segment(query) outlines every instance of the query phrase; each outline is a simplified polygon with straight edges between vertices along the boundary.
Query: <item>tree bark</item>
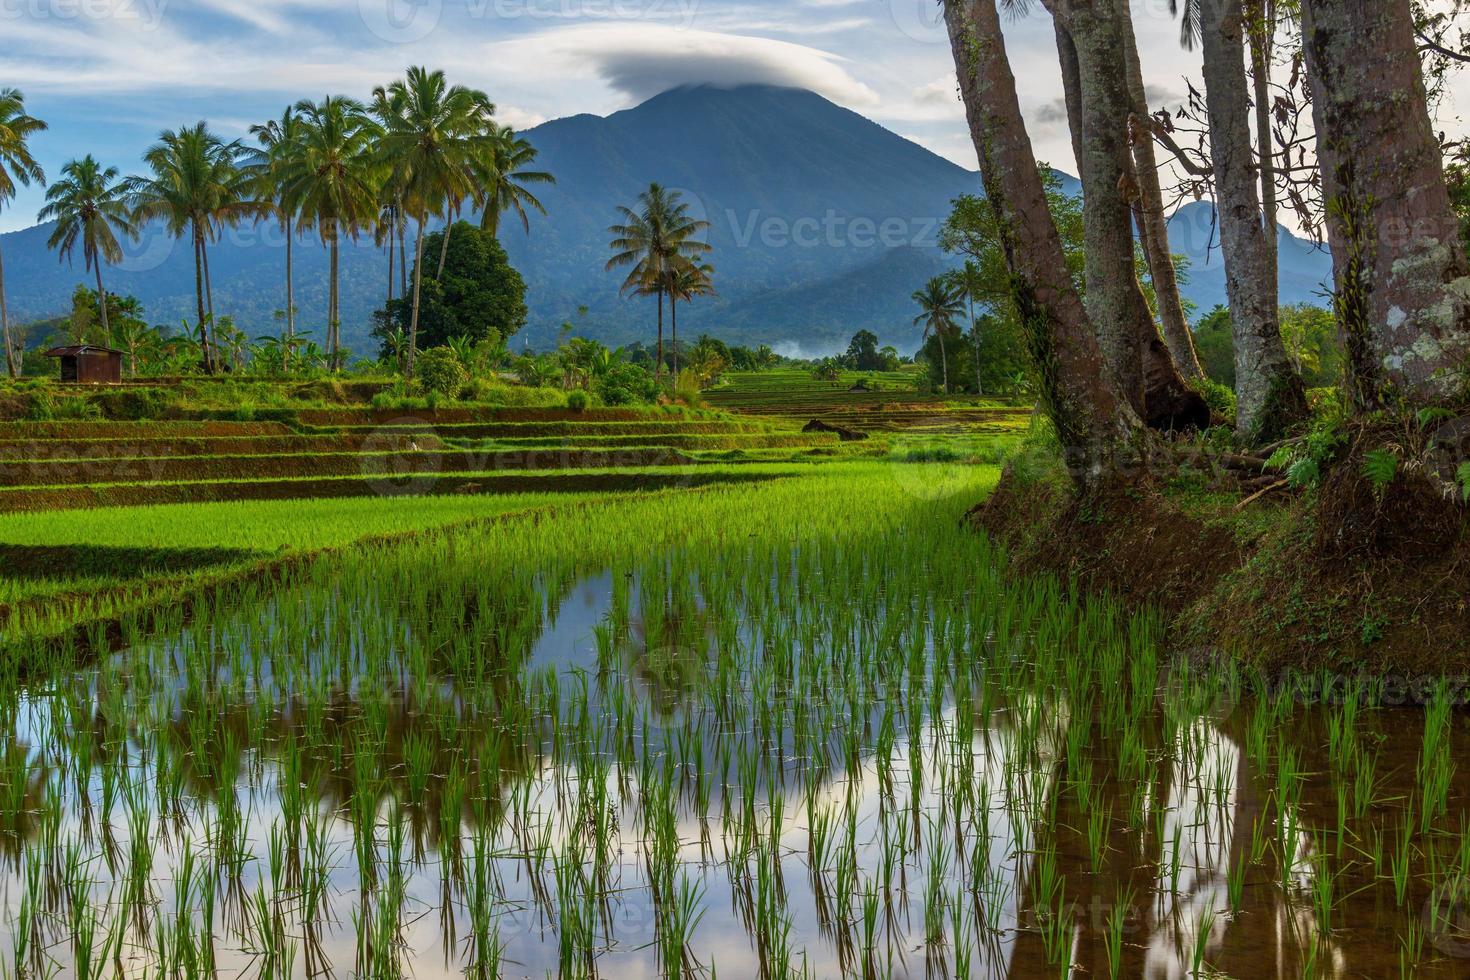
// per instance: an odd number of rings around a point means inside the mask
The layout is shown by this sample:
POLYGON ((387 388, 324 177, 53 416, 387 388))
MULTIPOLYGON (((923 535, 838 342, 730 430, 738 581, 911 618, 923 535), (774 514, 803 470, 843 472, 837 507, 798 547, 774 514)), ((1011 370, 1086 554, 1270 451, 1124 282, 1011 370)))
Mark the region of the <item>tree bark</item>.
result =
POLYGON ((414 371, 422 276, 421 268, 423 255, 424 222, 421 218, 417 223, 416 234, 415 261, 413 277, 413 287, 407 361, 405 377, 412 380, 414 371))
POLYGON ((1438 403, 1463 395, 1470 354, 1470 262, 1459 242, 1459 226, 1448 196, 1440 147, 1429 117, 1409 0, 1304 0, 1303 11, 1304 44, 1313 90, 1313 106, 1334 270, 1336 307, 1348 355, 1353 402, 1358 409, 1370 409, 1403 398, 1412 403, 1438 403))
POLYGON ((330 242, 329 312, 328 321, 328 334, 327 338, 330 370, 337 371, 339 352, 339 327, 340 323, 339 304, 339 241, 336 227, 334 228, 330 242))
POLYGON ((1158 330, 1137 278, 1132 208, 1127 193, 1133 166, 1126 125, 1132 109, 1124 53, 1123 11, 1113 3, 1084 4, 1074 0, 1044 0, 1076 53, 1076 76, 1063 84, 1075 86, 1082 118, 1073 124, 1075 140, 1080 131, 1079 167, 1084 190, 1084 232, 1086 248, 1086 303, 1090 320, 1099 332, 1101 347, 1136 413, 1158 429, 1207 425, 1210 413, 1201 396, 1185 382, 1158 330))
POLYGON ((981 354, 980 335, 977 321, 975 317, 973 295, 968 300, 970 325, 973 347, 974 365, 976 384, 976 396, 984 397, 981 368, 981 354))
MULTIPOLYGON (((1179 371, 1186 379, 1193 380, 1203 377, 1183 303, 1171 249, 1152 134, 1146 126, 1130 122, 1128 126, 1137 201, 1137 224, 1154 288, 1164 339, 1179 371)), ((1124 54, 1132 113, 1142 123, 1150 115, 1133 24, 1127 12, 1127 0, 1118 0, 1120 26, 1124 43, 1124 54)))
POLYGON ((1104 365, 1096 335, 1070 276, 1060 238, 1051 216, 1021 111, 994 0, 944 0, 944 10, 969 128, 978 156, 988 204, 994 209, 1016 304, 1040 380, 1042 406, 1052 420, 1067 457, 1069 471, 1080 490, 1094 487, 1112 470, 1129 441, 1139 433, 1142 423, 1104 365))
POLYGON ((286 220, 286 317, 288 338, 294 338, 294 304, 292 250, 292 220, 288 213, 286 220))
POLYGON ((441 281, 446 263, 452 224, 450 220, 446 219, 441 246, 435 279, 441 281))
POLYGON ((1203 67, 1221 245, 1232 324, 1236 372, 1237 430, 1249 439, 1268 441, 1278 438, 1285 428, 1305 415, 1307 409, 1302 383, 1287 353, 1280 332, 1277 297, 1269 285, 1275 280, 1269 269, 1267 238, 1258 202, 1248 110, 1249 100, 1245 69, 1245 45, 1240 0, 1200 0, 1203 67))
POLYGON ((3 255, 0 255, 0 341, 4 346, 8 376, 13 379, 19 377, 19 370, 9 322, 5 294, 3 255))
POLYGON ((943 393, 947 395, 950 393, 947 369, 947 354, 944 342, 942 325, 936 327, 935 332, 939 342, 941 357, 943 393))
POLYGON ((112 343, 106 299, 107 295, 103 284, 101 267, 102 263, 101 256, 94 255, 93 260, 99 305, 100 323, 102 331, 103 343, 112 343))
POLYGON ((664 362, 663 339, 663 306, 664 294, 661 288, 657 293, 657 357, 655 377, 656 381, 661 379, 664 362))
POLYGON ((1267 290, 1279 299, 1279 263, 1278 200, 1276 182, 1275 150, 1271 114, 1270 83, 1276 21, 1275 0, 1250 0, 1248 34, 1256 123, 1257 154, 1263 221, 1266 233, 1267 290))
POLYGON ((679 371, 679 351, 677 339, 677 300, 671 292, 670 299, 672 361, 672 374, 676 384, 678 379, 679 371))
POLYGON ((211 353, 206 315, 204 287, 203 252, 201 236, 197 220, 192 222, 192 237, 194 248, 197 314, 200 337, 199 338, 206 374, 214 374, 213 358, 211 353))
POLYGON ((387 296, 384 310, 391 310, 391 305, 393 301, 395 284, 395 246, 394 235, 391 229, 387 244, 388 262, 387 296))

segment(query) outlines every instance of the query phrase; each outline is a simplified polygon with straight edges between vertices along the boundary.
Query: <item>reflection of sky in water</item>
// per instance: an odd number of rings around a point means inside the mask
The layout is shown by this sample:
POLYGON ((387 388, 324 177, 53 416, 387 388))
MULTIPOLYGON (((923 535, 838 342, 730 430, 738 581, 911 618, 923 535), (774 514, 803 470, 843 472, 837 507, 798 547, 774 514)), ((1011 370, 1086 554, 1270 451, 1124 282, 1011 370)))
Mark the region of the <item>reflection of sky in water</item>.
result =
MULTIPOLYGON (((712 787, 706 820, 685 797, 674 812, 680 877, 701 891, 703 913, 690 943, 698 959, 730 977, 758 976, 761 962, 741 914, 756 862, 736 867, 720 813, 750 806, 763 833, 776 839, 792 948, 815 976, 861 971, 863 889, 883 887, 886 848, 903 839, 908 849, 882 897, 877 965, 896 976, 946 972, 956 962, 947 910, 943 945, 925 946, 925 895, 934 886, 947 903, 965 903, 972 976, 1056 976, 1041 954, 1036 903, 1042 850, 1050 846, 1068 884, 1086 878, 1090 856, 1077 850, 1083 819, 1070 799, 1058 806, 1066 778, 1070 706, 1053 696, 1023 695, 979 718, 973 738, 957 740, 959 713, 952 703, 908 733, 902 707, 887 764, 874 744, 884 713, 878 704, 856 719, 863 745, 855 770, 838 750, 807 784, 811 761, 784 754, 778 773, 759 765, 756 799, 744 801, 738 785, 712 787), (838 886, 835 853, 856 857, 844 929, 827 914, 838 886), (828 814, 833 842, 823 868, 810 868, 813 814, 828 814), (957 829, 950 780, 976 787, 985 816, 967 813, 957 829), (840 952, 843 931, 860 946, 840 952), (912 772, 922 774, 921 792, 912 793, 912 772)), ((1225 884, 1230 867, 1247 856, 1255 821, 1266 819, 1260 787, 1237 741, 1216 719, 1195 718, 1181 728, 1165 754, 1163 811, 1145 810, 1144 825, 1158 828, 1137 907, 1152 909, 1145 932, 1129 935, 1133 968, 1146 977, 1187 977, 1196 945, 1204 943, 1207 962, 1230 961, 1234 975, 1295 977, 1317 930, 1307 897, 1321 865, 1309 814, 1295 814, 1291 896, 1260 882, 1281 876, 1267 867, 1250 888, 1246 914, 1232 918, 1225 884)), ((632 977, 658 974, 656 915, 648 887, 643 777, 605 758, 592 770, 551 766, 544 754, 529 773, 509 775, 504 792, 522 800, 484 834, 506 975, 545 976, 559 970, 555 856, 588 845, 573 829, 589 791, 582 778, 599 778, 617 813, 604 922, 598 924, 598 971, 632 977)), ((157 814, 152 760, 133 756, 130 792, 120 790, 106 835, 99 831, 102 780, 97 773, 67 774, 60 825, 48 833, 33 814, 24 859, 0 872, 0 903, 10 911, 0 949, 10 946, 33 860, 79 860, 102 937, 120 921, 134 825, 149 825, 153 913, 165 921, 179 915, 177 877, 188 850, 204 872, 219 811, 208 802, 178 821, 157 814), (85 821, 76 787, 80 777, 95 808, 85 821)), ((545 609, 518 670, 522 676, 558 676, 564 693, 585 683, 593 719, 624 703, 648 726, 637 733, 639 751, 659 755, 667 741, 691 730, 708 745, 725 738, 750 751, 755 735, 710 727, 697 696, 662 690, 639 662, 640 587, 606 572, 577 581, 545 609), (611 662, 600 656, 598 630, 606 626, 625 585, 633 629, 611 662)), ((250 950, 261 921, 249 909, 259 894, 280 906, 300 977, 306 968, 297 895, 270 875, 271 850, 282 807, 277 752, 262 749, 245 753, 237 792, 249 856, 238 883, 223 892, 217 912, 218 962, 225 976, 261 969, 250 950)), ((398 936, 414 977, 459 976, 467 963, 470 920, 462 885, 447 882, 438 841, 430 839, 408 867, 398 936)), ((352 824, 317 804, 316 816, 331 869, 319 949, 340 977, 350 973, 358 955, 357 916, 372 916, 384 893, 381 879, 364 889, 358 881, 352 824)), ((12 746, 29 746, 32 762, 52 766, 59 701, 40 689, 14 706, 12 746)), ((155 697, 134 721, 143 728, 181 715, 190 693, 183 652, 164 643, 155 662, 181 669, 152 671, 155 697)), ((143 936, 130 925, 120 954, 126 976, 141 976, 159 964, 156 935, 143 936)), ((64 894, 57 890, 42 925, 56 942, 46 954, 67 965, 73 923, 64 894)), ((1107 969, 1097 922, 1080 910, 1072 935, 1078 965, 1107 969)), ((1329 937, 1314 960, 1320 976, 1344 976, 1358 962, 1329 937)), ((247 670, 248 687, 266 698, 274 691, 269 666, 219 663, 219 679, 247 670)), ((767 640, 753 623, 740 622, 732 635, 750 649, 767 640)), ((385 859, 389 806, 378 813, 377 858, 385 859)), ((1112 746, 1098 745, 1093 758, 1100 772, 1116 757, 1112 746)), ((199 926, 198 881, 183 917, 199 926)), ((873 644, 870 635, 824 638, 829 643, 873 644)), ((468 821, 460 828, 468 855, 478 832, 468 821)), ((1116 895, 1122 884, 1096 881, 1095 894, 1116 895)), ((225 625, 248 637, 260 621, 225 625)), ((694 633, 714 643, 713 627, 700 623, 694 633)), ((94 694, 94 674, 73 681, 94 694)), ((1126 801, 1108 800, 1120 824, 1126 801)), ((833 731, 829 747, 841 748, 847 733, 833 731)))

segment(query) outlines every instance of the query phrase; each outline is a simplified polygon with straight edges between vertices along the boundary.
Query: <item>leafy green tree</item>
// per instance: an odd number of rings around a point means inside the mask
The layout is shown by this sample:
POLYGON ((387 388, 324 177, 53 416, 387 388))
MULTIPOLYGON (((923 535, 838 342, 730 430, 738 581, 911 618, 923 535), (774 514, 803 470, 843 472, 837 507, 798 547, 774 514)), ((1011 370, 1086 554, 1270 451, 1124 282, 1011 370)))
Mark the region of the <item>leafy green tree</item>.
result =
POLYGON ((1222 305, 1217 305, 1201 318, 1195 328, 1195 345, 1200 362, 1208 377, 1218 383, 1233 389, 1235 378, 1233 328, 1228 309, 1222 305))
POLYGON ((105 299, 100 303, 100 326, 104 338, 111 333, 102 270, 103 263, 116 263, 122 260, 123 252, 119 237, 132 238, 136 233, 126 201, 126 184, 121 182, 117 168, 104 168, 89 154, 81 160, 72 160, 62 167, 61 178, 48 188, 45 205, 38 214, 38 220, 56 222, 55 228, 48 240, 48 247, 57 249, 62 259, 70 260, 77 245, 81 245, 86 270, 95 272, 97 294, 105 299))
POLYGON ((469 380, 468 374, 453 351, 447 347, 435 346, 427 349, 421 354, 419 380, 425 390, 450 399, 456 398, 469 380))
MULTIPOLYGON (((28 143, 31 136, 47 129, 46 123, 26 113, 24 96, 18 89, 4 87, 0 92, 0 207, 12 200, 17 192, 17 185, 28 186, 33 182, 44 183, 44 172, 31 153, 28 143)), ((0 342, 4 345, 8 375, 13 378, 18 376, 20 370, 6 304, 3 259, 0 255, 0 342)))
POLYGON ((852 369, 862 371, 875 371, 884 369, 884 362, 878 348, 878 337, 869 330, 861 330, 852 337, 844 358, 852 369))
MULTIPOLYGON (((419 307, 419 338, 428 347, 447 346, 458 337, 475 344, 490 341, 506 341, 525 325, 528 313, 525 298, 525 284, 519 273, 511 266, 502 246, 494 236, 463 220, 454 226, 442 275, 424 281, 419 307)), ((414 306, 409 299, 396 299, 383 311, 373 314, 377 325, 372 333, 384 342, 394 330, 410 331, 414 306)), ((440 247, 442 232, 426 236, 426 248, 431 252, 440 247)), ((384 343, 383 357, 392 355, 384 343)))

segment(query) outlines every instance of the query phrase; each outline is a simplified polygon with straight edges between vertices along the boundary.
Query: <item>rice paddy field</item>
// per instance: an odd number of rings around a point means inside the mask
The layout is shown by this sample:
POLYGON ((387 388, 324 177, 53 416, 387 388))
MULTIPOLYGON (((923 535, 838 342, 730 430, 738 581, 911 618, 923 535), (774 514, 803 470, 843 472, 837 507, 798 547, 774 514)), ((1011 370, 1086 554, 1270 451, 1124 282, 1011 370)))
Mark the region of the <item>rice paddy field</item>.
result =
POLYGON ((1166 647, 1158 620, 1008 572, 1004 555, 961 519, 993 486, 1027 413, 1005 406, 925 404, 920 425, 896 409, 839 400, 804 411, 603 418, 314 419, 292 426, 21 429, 0 431, 0 610, 0 967, 8 977, 1365 977, 1466 975, 1470 865, 1463 691, 1447 683, 1263 677, 1166 647), (881 415, 857 442, 799 430, 810 417, 881 415), (341 456, 360 469, 282 477, 264 460, 341 456), (160 504, 129 498, 158 486, 196 487, 197 501, 160 504), (169 481, 107 468, 167 461, 169 481), (621 466, 586 454, 665 453, 621 466))

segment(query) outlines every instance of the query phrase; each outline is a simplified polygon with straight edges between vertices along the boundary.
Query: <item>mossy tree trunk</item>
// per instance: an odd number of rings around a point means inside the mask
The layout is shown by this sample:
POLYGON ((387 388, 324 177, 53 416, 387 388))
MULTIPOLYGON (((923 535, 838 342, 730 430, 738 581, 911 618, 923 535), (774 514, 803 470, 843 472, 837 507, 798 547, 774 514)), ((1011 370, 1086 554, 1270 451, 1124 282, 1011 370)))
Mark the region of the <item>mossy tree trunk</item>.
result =
POLYGON ((1053 221, 1022 114, 994 0, 945 0, 944 11, 972 140, 976 148, 987 198, 995 213, 1016 304, 1040 378, 1043 406, 1055 426, 1075 482, 1083 491, 1105 479, 1130 441, 1140 434, 1142 423, 1106 366, 1088 314, 1068 272, 1060 236, 1053 221))
POLYGON ((1303 386, 1282 341, 1269 244, 1257 192, 1257 174, 1250 124, 1250 101, 1245 68, 1246 52, 1241 0, 1201 0, 1201 37, 1217 209, 1234 343, 1238 432, 1249 439, 1272 440, 1307 413, 1303 386))
POLYGON ((1359 409, 1373 408, 1403 398, 1412 403, 1433 403, 1464 397, 1470 364, 1470 262, 1459 243, 1459 225, 1448 196, 1440 145, 1431 124, 1409 0, 1302 0, 1304 44, 1313 91, 1313 109, 1327 210, 1339 321, 1348 353, 1352 398, 1359 409))
POLYGON ((1168 428, 1184 417, 1200 422, 1209 415, 1200 396, 1187 384, 1159 332, 1137 277, 1132 207, 1128 192, 1134 170, 1127 123, 1133 108, 1125 60, 1125 10, 1115 2, 1083 3, 1072 0, 1044 0, 1056 23, 1065 90, 1075 90, 1067 95, 1074 146, 1080 147, 1078 162, 1083 187, 1087 309, 1109 363, 1135 412, 1153 424, 1168 428))

